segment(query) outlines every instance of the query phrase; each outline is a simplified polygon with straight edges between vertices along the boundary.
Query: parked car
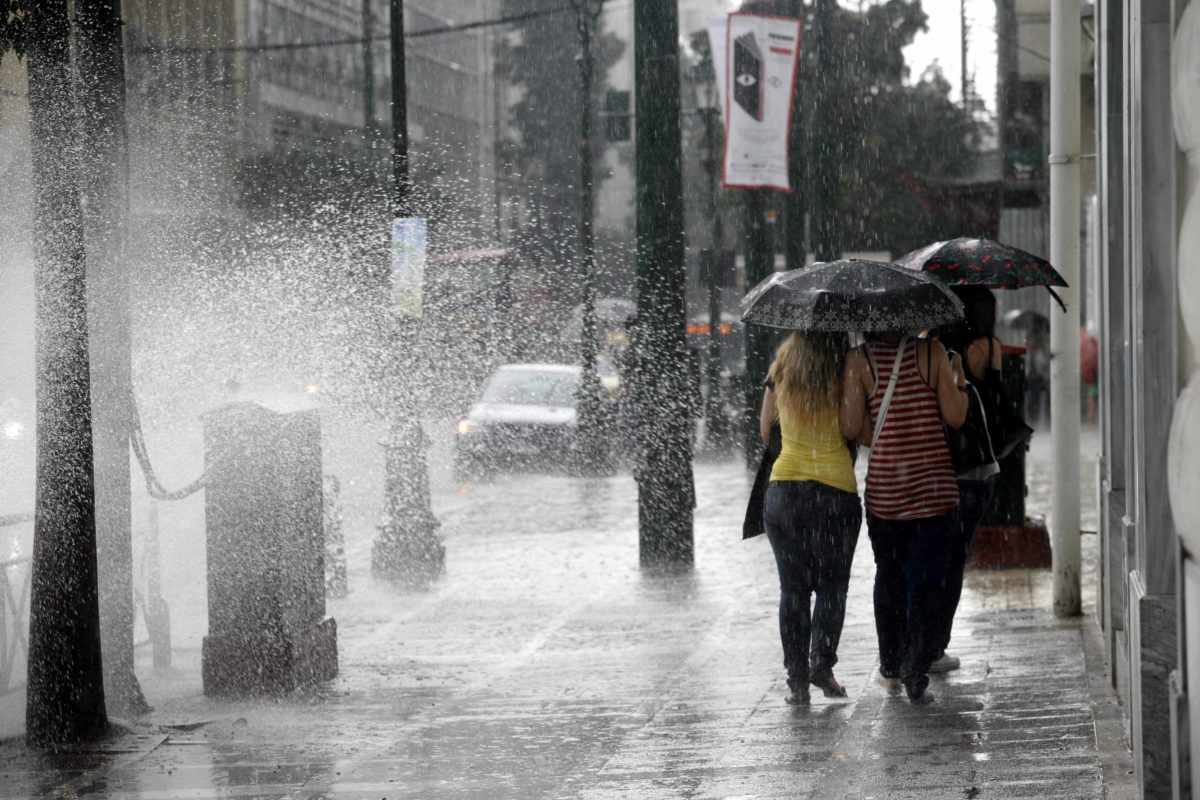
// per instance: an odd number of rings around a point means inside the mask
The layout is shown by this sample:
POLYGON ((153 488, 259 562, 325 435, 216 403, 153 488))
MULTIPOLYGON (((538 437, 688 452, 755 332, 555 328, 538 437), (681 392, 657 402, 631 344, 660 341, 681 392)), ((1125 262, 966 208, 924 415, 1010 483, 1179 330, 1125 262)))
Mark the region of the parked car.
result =
MULTIPOLYGON (((455 473, 459 480, 467 480, 500 469, 553 465, 573 466, 576 462, 576 397, 582 371, 578 366, 555 364, 512 364, 499 367, 488 380, 478 401, 467 415, 457 421, 455 443, 455 473)), ((606 402, 605 414, 611 413, 606 402)))

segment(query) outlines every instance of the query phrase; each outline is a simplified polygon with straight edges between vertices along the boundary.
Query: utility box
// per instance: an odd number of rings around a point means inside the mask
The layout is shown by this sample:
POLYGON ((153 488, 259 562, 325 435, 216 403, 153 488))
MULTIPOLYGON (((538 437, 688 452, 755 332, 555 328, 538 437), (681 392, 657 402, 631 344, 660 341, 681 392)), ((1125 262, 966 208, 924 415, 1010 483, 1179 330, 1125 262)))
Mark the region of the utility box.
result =
POLYGON ((203 417, 206 458, 207 577, 209 632, 203 641, 202 668, 205 695, 240 696, 287 692, 299 686, 333 678, 337 673, 336 623, 325 615, 323 516, 323 486, 319 418, 315 409, 281 413, 247 401, 216 408, 203 417))

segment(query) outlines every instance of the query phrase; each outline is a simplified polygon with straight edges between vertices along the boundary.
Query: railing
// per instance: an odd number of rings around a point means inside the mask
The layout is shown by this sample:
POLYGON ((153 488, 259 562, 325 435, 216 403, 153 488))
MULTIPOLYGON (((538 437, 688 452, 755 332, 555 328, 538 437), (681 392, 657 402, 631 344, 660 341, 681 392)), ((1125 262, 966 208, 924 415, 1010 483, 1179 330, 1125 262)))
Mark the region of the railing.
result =
MULTIPOLYGON (((28 657, 28 605, 30 596, 32 569, 25 569, 21 578, 21 567, 31 564, 31 558, 22 557, 0 562, 0 697, 22 690, 26 684, 13 682, 18 650, 28 657)), ((147 555, 150 560, 147 595, 134 588, 135 614, 140 612, 149 633, 148 638, 135 643, 135 648, 152 647, 154 667, 169 667, 171 662, 169 610, 161 595, 158 567, 158 516, 156 506, 151 508, 151 527, 147 555)), ((34 521, 35 516, 32 512, 18 514, 0 515, 0 529, 34 521)))
MULTIPOLYGON (((0 697, 25 689, 23 682, 14 683, 14 669, 17 665, 18 651, 28 656, 28 608, 32 573, 29 556, 0 561, 0 697)), ((0 515, 0 529, 34 521, 34 513, 28 513, 0 515)))
POLYGON ((28 625, 27 606, 30 594, 31 570, 25 568, 23 578, 19 576, 22 567, 31 563, 29 557, 23 557, 0 562, 0 697, 24 689, 24 682, 14 683, 14 668, 17 663, 18 650, 28 655, 27 629, 28 625), (14 591, 19 584, 19 589, 14 591))

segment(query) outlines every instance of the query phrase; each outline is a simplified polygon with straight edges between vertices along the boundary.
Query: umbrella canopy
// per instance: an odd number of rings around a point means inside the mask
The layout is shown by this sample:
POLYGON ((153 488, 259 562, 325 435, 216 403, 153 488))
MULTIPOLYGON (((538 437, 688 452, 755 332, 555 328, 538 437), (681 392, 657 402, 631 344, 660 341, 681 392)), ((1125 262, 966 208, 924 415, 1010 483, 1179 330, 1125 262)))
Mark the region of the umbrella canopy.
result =
POLYGON ((895 263, 906 268, 930 274, 949 285, 978 285, 1001 289, 1015 289, 1032 286, 1045 286, 1052 296, 1065 313, 1067 307, 1050 286, 1068 287, 1068 283, 1046 260, 1023 250, 988 239, 958 238, 952 240, 936 242, 902 256, 895 263))
POLYGON ((742 320, 746 323, 785 329, 837 332, 919 331, 959 320, 963 315, 963 304, 942 284, 922 274, 890 264, 856 259, 817 263, 811 267, 773 274, 750 291, 741 302, 742 320))
POLYGON ((1022 309, 1014 309, 1003 315, 1003 323, 1012 329, 1032 331, 1043 330, 1049 331, 1050 326, 1049 318, 1037 311, 1022 309))

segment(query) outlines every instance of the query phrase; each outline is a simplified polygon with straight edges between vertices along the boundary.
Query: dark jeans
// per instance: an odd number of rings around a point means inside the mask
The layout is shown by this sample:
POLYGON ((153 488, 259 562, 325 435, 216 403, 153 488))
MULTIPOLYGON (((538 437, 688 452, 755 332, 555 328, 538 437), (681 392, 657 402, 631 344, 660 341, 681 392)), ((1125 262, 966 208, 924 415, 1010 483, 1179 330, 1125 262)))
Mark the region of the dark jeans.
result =
POLYGON ((954 617, 960 600, 965 569, 974 535, 992 500, 994 488, 994 477, 981 480, 958 480, 960 502, 958 508, 958 522, 951 531, 945 593, 942 606, 943 616, 943 627, 935 657, 944 653, 949 644, 954 617))
POLYGON ((900 677, 910 696, 919 695, 928 684, 928 668, 935 657, 942 623, 940 609, 948 562, 948 544, 953 527, 957 524, 955 511, 938 516, 906 521, 884 520, 868 515, 868 529, 876 565, 874 605, 882 675, 892 678, 900 677))
POLYGON ((780 582, 779 626, 788 685, 793 691, 806 690, 811 679, 828 677, 837 661, 837 649, 843 625, 851 566, 862 519, 861 505, 857 494, 842 491, 816 481, 772 482, 767 491, 764 509, 764 525, 776 559, 780 582), (810 610, 810 602, 815 591, 815 607, 810 610))

